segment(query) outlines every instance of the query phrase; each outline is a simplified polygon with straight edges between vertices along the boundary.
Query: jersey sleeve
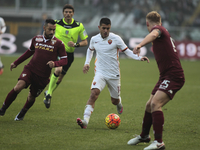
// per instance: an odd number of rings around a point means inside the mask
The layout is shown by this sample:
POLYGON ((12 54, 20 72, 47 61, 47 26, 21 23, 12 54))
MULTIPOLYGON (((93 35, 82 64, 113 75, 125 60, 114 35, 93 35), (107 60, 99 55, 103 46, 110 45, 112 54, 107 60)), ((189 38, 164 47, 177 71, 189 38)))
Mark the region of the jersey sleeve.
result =
POLYGON ((60 42, 58 45, 58 55, 60 58, 60 60, 58 61, 54 61, 55 65, 55 67, 63 66, 67 64, 68 63, 67 54, 65 50, 65 46, 64 46, 63 42, 60 42))
POLYGON ((60 44, 59 42, 58 51, 58 56, 61 58, 67 56, 65 49, 65 47, 62 41, 60 44))
POLYGON ((87 32, 86 31, 82 23, 80 23, 80 27, 81 29, 79 35, 81 39, 82 40, 86 40, 84 39, 88 38, 87 32))
POLYGON ((124 42, 121 37, 117 35, 116 38, 117 48, 122 49, 120 50, 124 51, 128 48, 126 44, 124 42))
POLYGON ((95 49, 94 46, 94 38, 92 37, 90 41, 89 48, 89 49, 93 51, 95 49))

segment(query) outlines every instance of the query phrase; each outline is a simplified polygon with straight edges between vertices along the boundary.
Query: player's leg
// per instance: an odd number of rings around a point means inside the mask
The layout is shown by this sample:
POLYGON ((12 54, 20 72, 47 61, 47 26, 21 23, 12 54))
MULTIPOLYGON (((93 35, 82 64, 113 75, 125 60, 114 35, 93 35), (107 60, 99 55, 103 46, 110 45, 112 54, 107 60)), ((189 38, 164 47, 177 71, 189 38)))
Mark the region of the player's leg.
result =
POLYGON ((56 82, 58 81, 58 78, 61 72, 62 68, 63 67, 57 67, 56 66, 55 71, 51 76, 49 85, 48 90, 44 92, 45 97, 43 101, 47 109, 48 107, 49 109, 50 105, 53 91, 55 90, 57 86, 56 82))
POLYGON ((89 100, 88 100, 86 105, 85 108, 83 116, 83 120, 82 120, 79 118, 77 118, 77 122, 78 124, 79 126, 80 124, 81 128, 87 128, 87 126, 89 122, 91 115, 94 110, 95 102, 97 99, 100 93, 100 90, 96 88, 92 88, 94 89, 91 89, 91 94, 89 100))
POLYGON ((17 121, 23 120, 24 117, 27 112, 32 106, 34 104, 35 100, 36 97, 31 94, 31 92, 29 92, 29 94, 27 98, 27 100, 25 104, 21 110, 17 115, 14 120, 17 121))
POLYGON ((77 122, 81 127, 82 128, 87 128, 87 126, 89 122, 91 115, 94 110, 95 102, 97 99, 100 93, 104 88, 106 84, 106 82, 102 76, 97 74, 96 74, 93 80, 91 87, 91 92, 89 100, 88 100, 86 105, 85 108, 83 118, 85 119, 81 120, 80 118, 77 118, 77 122))
POLYGON ((33 76, 30 88, 30 91, 28 95, 27 100, 25 104, 21 110, 17 115, 15 118, 16 121, 23 120, 24 117, 27 112, 33 105, 35 101, 36 97, 38 97, 44 89, 49 82, 49 79, 47 78, 45 78, 37 76, 33 76))
POLYGON ((155 140, 156 140, 160 143, 162 143, 162 134, 164 122, 164 116, 162 111, 162 107, 167 103, 171 100, 170 99, 169 97, 165 92, 158 90, 155 94, 151 102, 152 119, 155 140))
POLYGON ((107 81, 107 85, 110 93, 111 99, 112 104, 116 105, 117 109, 117 112, 120 114, 122 114, 123 110, 123 107, 120 95, 121 88, 120 79, 108 79, 107 81))
POLYGON ((26 82, 23 80, 19 80, 15 86, 8 94, 5 100, 1 109, 0 110, 0 115, 2 116, 4 115, 6 110, 16 98, 17 96, 20 92, 20 91, 26 87, 26 82))
POLYGON ((51 94, 49 95, 52 96, 53 91, 56 89, 57 85, 58 78, 60 75, 62 71, 62 67, 56 67, 54 72, 55 73, 51 75, 50 81, 47 94, 51 94))
POLYGON ((52 95, 55 90, 61 82, 63 78, 67 72, 74 60, 74 53, 67 53, 68 59, 68 61, 67 65, 61 67, 57 67, 55 70, 54 74, 52 74, 50 81, 48 90, 44 92, 46 93, 43 94, 45 94, 44 103, 47 109, 48 108, 50 107, 50 103, 51 101, 52 95))
POLYGON ((151 101, 151 107, 152 117, 152 121, 154 133, 154 142, 144 149, 144 150, 155 149, 165 149, 165 145, 162 140, 162 134, 164 122, 164 116, 162 111, 162 107, 167 103, 171 100, 170 99, 168 95, 165 92, 158 90, 153 97, 151 101))

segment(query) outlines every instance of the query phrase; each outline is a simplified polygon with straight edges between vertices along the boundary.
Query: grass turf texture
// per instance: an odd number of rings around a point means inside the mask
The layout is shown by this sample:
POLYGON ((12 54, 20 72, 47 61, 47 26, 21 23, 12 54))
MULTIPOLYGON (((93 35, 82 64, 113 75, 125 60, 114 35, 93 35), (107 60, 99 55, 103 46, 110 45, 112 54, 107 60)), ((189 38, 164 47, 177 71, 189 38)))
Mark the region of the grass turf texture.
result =
MULTIPOLYGON (((148 99, 153 88, 158 79, 158 70, 155 60, 151 59, 149 64, 129 59, 120 59, 121 76, 121 93, 124 110, 123 114, 119 115, 121 119, 121 125, 115 130, 108 129, 104 122, 105 117, 111 113, 117 113, 116 106, 112 105, 107 87, 103 90, 98 99, 87 129, 81 129, 76 122, 77 117, 82 118, 85 105, 90 95, 90 85, 93 78, 94 58, 92 61, 90 71, 86 75, 82 73, 82 67, 86 58, 76 58, 72 66, 62 82, 54 93, 50 109, 46 109, 43 103, 44 96, 43 91, 36 101, 32 108, 27 113, 23 121, 14 121, 15 117, 24 105, 28 94, 29 89, 24 89, 8 109, 3 117, 0 117, 0 150, 23 150, 27 149, 32 150, 79 150, 79 149, 90 150, 141 150, 150 144, 140 144, 136 146, 131 146, 127 145, 127 141, 131 139, 133 134, 140 134, 142 121, 144 113, 145 104, 148 99)), ((199 107, 200 91, 200 61, 182 61, 182 65, 184 69, 186 78, 186 82, 183 88, 176 94, 175 98, 166 105, 163 109, 165 120, 163 135, 163 139, 166 145, 166 149, 171 150, 187 150, 185 149, 199 150, 200 132, 200 111, 199 107)), ((2 104, 6 96, 15 85, 22 70, 27 61, 20 65, 11 72, 9 69, 10 65, 17 57, 1 56, 2 60, 5 66, 4 72, 0 77, 0 103, 2 104)), ((153 133, 151 129, 150 134, 153 140, 153 133)))

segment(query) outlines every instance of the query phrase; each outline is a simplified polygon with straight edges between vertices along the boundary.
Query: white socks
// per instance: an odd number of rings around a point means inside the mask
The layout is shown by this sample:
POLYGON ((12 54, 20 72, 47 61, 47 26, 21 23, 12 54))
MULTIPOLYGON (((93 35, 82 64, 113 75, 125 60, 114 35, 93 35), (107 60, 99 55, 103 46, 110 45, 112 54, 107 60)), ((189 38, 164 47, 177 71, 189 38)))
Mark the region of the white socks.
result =
POLYGON ((121 97, 119 95, 119 103, 116 105, 121 106, 122 106, 121 101, 121 97))
POLYGON ((92 105, 86 105, 84 113, 84 119, 87 123, 88 125, 90 117, 92 113, 94 110, 94 108, 92 108, 92 105))

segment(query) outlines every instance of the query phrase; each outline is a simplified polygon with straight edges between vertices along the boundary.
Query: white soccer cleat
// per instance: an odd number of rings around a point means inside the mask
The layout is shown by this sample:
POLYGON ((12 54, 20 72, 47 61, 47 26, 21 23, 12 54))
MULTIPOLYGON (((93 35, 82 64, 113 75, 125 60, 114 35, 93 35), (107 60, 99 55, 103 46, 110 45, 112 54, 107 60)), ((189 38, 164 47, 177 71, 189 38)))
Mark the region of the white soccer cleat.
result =
POLYGON ((138 135, 134 138, 130 139, 127 143, 129 145, 137 145, 137 144, 142 142, 149 143, 151 138, 150 138, 149 134, 147 137, 143 138, 139 135, 138 135))
POLYGON ((77 118, 77 124, 82 128, 86 129, 87 127, 87 122, 84 120, 79 119, 81 118, 77 118))
POLYGON ((144 150, 159 150, 163 149, 161 150, 165 149, 165 145, 164 142, 160 143, 155 140, 156 141, 151 142, 153 143, 148 146, 149 147, 144 148, 144 150))
POLYGON ((117 104, 117 108, 118 114, 122 114, 123 110, 123 106, 122 103, 118 103, 120 104, 117 104))

